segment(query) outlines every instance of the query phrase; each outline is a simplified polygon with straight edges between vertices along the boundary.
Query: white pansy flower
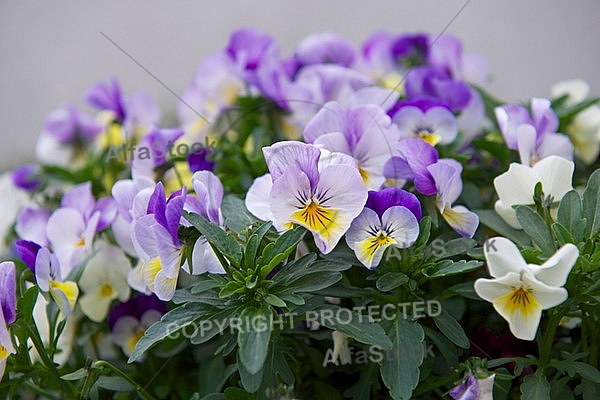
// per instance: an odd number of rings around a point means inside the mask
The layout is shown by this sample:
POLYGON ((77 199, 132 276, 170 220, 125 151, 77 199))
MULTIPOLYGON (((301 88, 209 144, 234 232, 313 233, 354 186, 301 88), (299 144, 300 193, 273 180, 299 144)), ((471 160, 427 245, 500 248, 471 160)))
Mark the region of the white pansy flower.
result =
MULTIPOLYGON (((581 158, 585 164, 590 165, 597 159, 600 152, 600 107, 597 105, 593 105, 578 113, 570 124, 566 128, 566 133, 569 134, 574 146, 575 154, 581 158)), ((590 91, 589 85, 584 81, 580 79, 561 81, 552 86, 552 97, 557 98, 567 95, 566 105, 572 106, 582 102, 588 98, 590 91)))
POLYGON ((541 265, 527 264, 515 244, 505 238, 492 238, 484 251, 489 271, 494 279, 478 279, 475 283, 475 291, 482 298, 492 303, 495 309, 509 324, 510 329, 515 337, 525 340, 534 340, 543 310, 557 306, 568 298, 568 291, 562 287, 565 283, 569 274, 579 255, 579 249, 574 244, 567 244, 562 247, 551 257, 541 265))
POLYGON ((126 301, 130 295, 130 288, 127 282, 127 277, 131 267, 130 262, 122 251, 117 247, 107 244, 102 244, 100 249, 96 255, 92 258, 86 266, 79 282, 79 286, 85 293, 80 299, 80 303, 83 313, 94 321, 100 322, 106 318, 111 302, 116 299, 122 302, 126 301))
POLYGON ((494 179, 494 186, 499 198, 495 204, 495 211, 511 226, 516 229, 523 229, 516 217, 515 205, 534 205, 534 194, 536 183, 541 182, 544 196, 552 196, 554 202, 559 202, 566 193, 573 189, 572 184, 572 179, 574 168, 573 162, 557 156, 548 156, 531 167, 516 163, 511 164, 508 171, 500 175, 494 179))

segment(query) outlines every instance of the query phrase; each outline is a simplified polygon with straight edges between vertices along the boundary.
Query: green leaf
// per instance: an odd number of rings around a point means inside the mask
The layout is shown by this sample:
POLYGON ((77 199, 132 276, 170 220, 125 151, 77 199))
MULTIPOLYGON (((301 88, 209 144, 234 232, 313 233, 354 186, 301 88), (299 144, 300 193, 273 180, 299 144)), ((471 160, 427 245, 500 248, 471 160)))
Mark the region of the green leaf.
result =
POLYGON ((417 248, 426 245, 429 239, 430 235, 431 228, 432 222, 431 217, 425 215, 421 220, 419 226, 419 235, 413 246, 417 248))
POLYGON ((423 348, 422 343, 424 339, 424 332, 421 326, 417 322, 413 322, 397 317, 390 331, 389 336, 393 345, 393 357, 385 357, 380 366, 381 372, 381 376, 386 386, 390 391, 390 395, 394 400, 410 399, 414 388, 416 387, 419 381, 419 367, 422 363, 423 359, 423 348))
POLYGON ((440 315, 433 317, 435 325, 440 329, 441 333, 445 335, 448 339, 458 346, 464 349, 468 349, 470 345, 469 340, 464 331, 462 327, 455 318, 446 311, 442 309, 440 315))
POLYGON ((347 309, 342 315, 338 308, 336 316, 332 312, 332 318, 321 318, 320 322, 329 329, 336 330, 347 335, 362 343, 373 345, 377 345, 385 349, 391 349, 392 343, 381 326, 368 320, 369 317, 347 309))
POLYGON ((600 383, 600 371, 591 365, 583 362, 575 361, 564 360, 552 364, 553 367, 562 372, 567 374, 572 377, 578 375, 585 379, 595 383, 600 383))
POLYGON ((259 248, 264 235, 268 232, 272 225, 272 222, 267 222, 260 226, 255 232, 251 234, 247 242, 245 251, 244 256, 244 264, 247 269, 253 269, 256 265, 256 259, 259 248))
POLYGON ((550 385, 546 378, 539 369, 535 374, 525 377, 520 387, 521 395, 522 400, 550 400, 550 385))
MULTIPOLYGON (((237 365, 241 380, 241 384, 244 389, 249 393, 253 393, 257 392, 261 385, 263 378, 264 373, 264 369, 262 368, 257 372, 253 374, 248 371, 238 358, 237 365)), ((231 397, 237 399, 239 397, 231 397)), ((230 397, 226 398, 229 399, 230 397)))
POLYGON ((234 195, 228 195, 223 198, 221 208, 225 221, 226 226, 233 231, 239 234, 246 227, 258 221, 250 212, 248 212, 243 201, 234 195))
POLYGON ((522 231, 512 228, 493 210, 473 210, 479 217, 480 223, 486 226, 517 244, 521 247, 531 247, 531 241, 528 235, 522 231))
POLYGON ((68 381, 74 381, 82 379, 88 375, 88 371, 85 368, 81 368, 71 373, 67 374, 61 376, 61 379, 68 381))
POLYGON ((244 308, 241 314, 242 327, 237 334, 237 341, 239 348, 238 353, 240 361, 250 374, 257 374, 262 368, 266 358, 268 350, 271 332, 270 319, 272 313, 269 306, 264 305, 259 309, 252 306, 244 308))
POLYGON ((272 294, 267 294, 267 295, 263 297, 263 300, 271 305, 278 307, 286 307, 287 305, 281 298, 272 294))
POLYGON ((559 245, 560 246, 562 246, 567 243, 573 243, 574 239, 571 235, 571 234, 564 226, 559 223, 555 223, 553 224, 552 225, 552 229, 559 245))
POLYGON ((472 271, 480 268, 484 262, 472 260, 468 261, 462 260, 455 262, 451 260, 444 260, 439 262, 432 267, 422 271, 424 275, 430 278, 436 278, 454 275, 472 271))
POLYGON ((518 220, 524 231, 541 250, 543 254, 550 255, 554 253, 556 249, 552 236, 548 227, 541 216, 527 206, 518 206, 516 209, 516 215, 518 220))
POLYGON ((600 169, 595 171, 592 174, 589 179, 583 195, 583 216, 587 219, 587 224, 585 233, 587 237, 592 237, 597 234, 600 229, 600 169))
POLYGON ((447 290, 469 299, 482 301, 482 299, 475 293, 473 282, 462 282, 451 287, 447 289, 447 290))
POLYGON ((200 215, 184 211, 183 216, 187 220, 204 235, 210 244, 214 246, 217 250, 231 261, 235 265, 239 266, 242 256, 242 251, 241 247, 235 239, 224 231, 218 226, 211 223, 200 215))
POLYGON ((156 322, 147 329, 144 335, 137 343, 134 351, 129 358, 128 363, 132 363, 138 359, 148 350, 159 342, 166 339, 172 334, 191 324, 210 311, 213 307, 200 303, 187 303, 168 312, 162 316, 161 320, 156 322))
POLYGON ((218 280, 208 279, 203 279, 203 280, 195 284, 190 288, 190 292, 193 294, 200 294, 202 293, 218 287, 222 285, 221 284, 218 280))
POLYGON ((394 273, 388 272, 379 278, 376 282, 376 286, 380 291, 387 292, 392 290, 408 282, 411 279, 406 275, 399 272, 394 273))
POLYGON ((435 250, 431 253, 435 256, 434 258, 438 259, 451 257, 457 255, 466 253, 477 245, 476 241, 470 238, 457 238, 449 241, 444 241, 441 239, 437 239, 432 241, 431 245, 435 250), (443 243, 442 245, 438 246, 436 242, 442 240, 443 243))
POLYGON ((230 387, 226 389, 225 389, 224 393, 225 397, 225 400, 255 400, 255 396, 247 393, 243 390, 239 388, 235 387, 230 387))
POLYGON ((227 308, 223 310, 209 314, 198 320, 196 329, 190 338, 190 342, 195 345, 204 343, 208 341, 218 334, 222 333, 229 327, 232 317, 238 314, 239 308, 234 307, 232 308, 227 308))
POLYGON ((324 272, 326 273, 305 274, 291 281, 279 282, 275 283, 272 287, 272 292, 281 295, 290 293, 295 294, 305 292, 315 292, 329 287, 342 279, 342 274, 339 272, 324 272))
POLYGON ((452 367, 458 364, 458 353, 457 349, 450 340, 449 340, 443 335, 431 328, 425 326, 423 328, 426 335, 440 352, 443 358, 445 359, 448 366, 452 367))
POLYGON ((378 380, 377 372, 377 364, 373 363, 368 363, 365 367, 361 372, 359 376, 359 380, 352 386, 345 391, 344 394, 345 397, 349 397, 353 400, 371 400, 371 388, 374 382, 378 380))
POLYGON ((258 265, 262 266, 266 266, 264 269, 266 273, 264 275, 271 271, 274 267, 288 257, 305 235, 306 231, 303 227, 297 227, 284 233, 275 241, 274 245, 265 247, 261 256, 258 260, 258 265))
POLYGON ((27 323, 31 323, 33 320, 33 311, 38 295, 39 291, 38 286, 31 286, 17 301, 17 309, 21 318, 27 323))
MULTIPOLYGON (((561 224, 569 232, 574 232, 577 224, 578 224, 582 214, 582 201, 580 195, 574 190, 567 192, 560 202, 557 213, 557 222, 561 224)), ((584 239, 582 238, 576 238, 578 242, 584 239)))

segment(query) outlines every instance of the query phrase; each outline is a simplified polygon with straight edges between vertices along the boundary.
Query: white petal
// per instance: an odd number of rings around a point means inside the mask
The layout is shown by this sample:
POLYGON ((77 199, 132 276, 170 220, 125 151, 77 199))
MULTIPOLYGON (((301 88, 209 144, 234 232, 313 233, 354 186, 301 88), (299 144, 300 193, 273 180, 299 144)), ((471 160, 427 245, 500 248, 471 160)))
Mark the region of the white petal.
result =
POLYGON ((510 206, 505 205, 501 200, 497 200, 494 207, 497 214, 510 226, 515 229, 523 229, 519 222, 516 216, 516 211, 510 206))
POLYGON ((539 177, 542 184, 543 191, 545 195, 552 195, 555 202, 560 201, 567 192, 573 189, 572 184, 572 178, 574 170, 574 163, 561 157, 555 156, 550 156, 538 162, 533 168, 539 177))
POLYGON ((110 297, 102 296, 101 293, 102 288, 99 286, 94 289, 86 293, 80 298, 79 303, 84 314, 94 321, 99 322, 103 321, 106 317, 112 300, 110 297))
POLYGON ((535 129, 532 125, 526 124, 521 124, 517 129, 517 136, 518 150, 522 164, 527 166, 531 165, 531 157, 535 154, 536 146, 536 142, 537 134, 535 129))
POLYGON ((274 218, 271 209, 270 193, 272 186, 272 179, 270 174, 266 174, 257 178, 256 178, 247 193, 245 201, 246 208, 256 217, 264 221, 272 221, 274 218))
POLYGON ((532 266, 536 278, 550 286, 563 286, 566 282, 569 274, 579 256, 579 251, 576 245, 569 243, 559 249, 556 253, 540 266, 532 266))
POLYGON ((501 237, 495 237, 487 240, 484 246, 484 253, 489 271, 493 277, 499 278, 510 272, 520 273, 521 270, 527 268, 527 265, 516 245, 508 239, 501 237))
POLYGON ((512 163, 507 171, 494 179, 494 186, 499 198, 505 206, 534 204, 533 196, 536 183, 541 179, 534 169, 517 163, 512 163))

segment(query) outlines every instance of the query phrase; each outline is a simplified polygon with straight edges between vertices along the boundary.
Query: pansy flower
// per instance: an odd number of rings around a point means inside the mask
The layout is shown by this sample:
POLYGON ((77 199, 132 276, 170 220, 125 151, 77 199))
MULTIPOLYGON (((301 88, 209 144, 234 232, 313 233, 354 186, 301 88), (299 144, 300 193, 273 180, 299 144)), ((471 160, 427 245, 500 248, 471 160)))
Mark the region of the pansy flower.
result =
POLYGON ((400 136, 402 138, 418 137, 434 146, 439 143, 444 144, 451 143, 456 138, 458 131, 458 124, 454 115, 446 104, 442 101, 430 98, 418 98, 410 101, 402 101, 396 104, 388 113, 392 118, 393 123, 399 128, 400 136))
POLYGON ((111 332, 111 336, 114 343, 120 347, 127 356, 132 354, 138 341, 144 334, 147 328, 155 322, 159 320, 163 314, 167 311, 166 303, 162 302, 155 296, 138 295, 126 302, 119 304, 112 308, 108 316, 108 325, 111 332))
POLYGON ((567 136, 556 132, 559 125, 558 117, 551 107, 550 101, 542 98, 532 98, 531 103, 531 112, 520 104, 508 104, 495 108, 495 115, 501 132, 508 147, 519 152, 521 163, 527 166, 533 165, 544 158, 553 155, 559 156, 572 161, 574 149, 573 145, 567 136))
POLYGON ((312 233, 317 247, 324 253, 328 253, 335 247, 354 219, 362 210, 367 198, 367 191, 354 160, 347 155, 321 150, 315 146, 298 142, 290 141, 277 143, 263 149, 270 174, 257 179, 250 188, 246 200, 246 206, 254 215, 265 220, 272 220, 277 228, 289 228, 296 224, 304 227, 312 233))
POLYGON ((479 278, 474 285, 476 293, 482 298, 492 303, 495 309, 509 324, 509 328, 515 337, 525 340, 534 340, 540 321, 542 311, 556 306, 564 302, 568 297, 568 292, 563 286, 579 255, 579 249, 574 245, 569 243, 560 248, 554 255, 541 265, 527 264, 516 245, 507 239, 502 237, 490 239, 491 244, 484 247, 484 253, 490 274, 494 279, 479 278))
POLYGON ((531 167, 516 163, 511 163, 509 170, 495 178, 493 183, 499 198, 495 204, 495 210, 505 222, 515 229, 523 229, 517 219, 515 205, 533 205, 535 188, 536 184, 541 182, 544 195, 554 203, 552 210, 556 210, 555 204, 560 201, 566 193, 573 189, 572 184, 572 178, 575 166, 573 162, 558 156, 548 156, 531 167))
POLYGON ((145 285, 162 300, 171 300, 176 287, 181 265, 182 252, 181 243, 178 237, 178 230, 187 194, 185 185, 181 191, 174 193, 167 200, 163 185, 159 182, 156 186, 149 200, 147 210, 148 214, 134 220, 132 228, 132 237, 135 249, 142 262, 142 274, 145 285))
POLYGON ((408 247, 416 241, 419 233, 419 221, 421 217, 421 206, 415 195, 401 189, 388 188, 380 191, 369 191, 367 202, 362 212, 352 223, 346 235, 346 242, 355 253, 359 261, 369 269, 375 268, 380 262, 384 252, 389 246, 404 248, 408 247))
POLYGON ((36 281, 41 292, 49 295, 56 303, 64 316, 67 317, 72 313, 79 295, 79 289, 76 283, 72 281, 64 281, 65 277, 62 276, 61 269, 57 257, 49 252, 47 248, 41 248, 37 253, 35 264, 35 273, 36 281))
POLYGON ((348 154, 356 160, 360 174, 367 188, 374 190, 379 189, 385 181, 384 173, 384 165, 394 154, 395 146, 399 138, 398 131, 387 114, 379 107, 375 105, 362 105, 347 107, 342 107, 338 102, 328 102, 305 127, 303 135, 307 142, 334 152, 348 154))
POLYGON ((130 289, 127 283, 127 277, 131 267, 130 262, 122 251, 118 247, 105 243, 99 244, 99 250, 87 264, 83 272, 79 281, 79 285, 84 294, 80 299, 80 303, 83 313, 95 322, 100 322, 104 320, 108 312, 111 302, 116 299, 122 302, 128 299, 130 294, 130 289))
POLYGON ((0 380, 2 380, 6 365, 6 360, 10 354, 14 354, 15 350, 8 329, 8 325, 13 323, 16 319, 16 275, 15 264, 12 262, 2 262, 0 265, 0 380))
POLYGON ((412 180, 417 191, 423 195, 435 196, 433 200, 443 218, 460 235, 466 237, 472 237, 478 227, 479 219, 477 215, 463 206, 457 206, 453 205, 457 200, 462 192, 462 181, 461 177, 462 165, 453 159, 438 159, 438 153, 433 146, 420 139, 412 138, 399 141, 398 150, 400 156, 392 158, 385 166, 385 176, 394 179, 412 180))

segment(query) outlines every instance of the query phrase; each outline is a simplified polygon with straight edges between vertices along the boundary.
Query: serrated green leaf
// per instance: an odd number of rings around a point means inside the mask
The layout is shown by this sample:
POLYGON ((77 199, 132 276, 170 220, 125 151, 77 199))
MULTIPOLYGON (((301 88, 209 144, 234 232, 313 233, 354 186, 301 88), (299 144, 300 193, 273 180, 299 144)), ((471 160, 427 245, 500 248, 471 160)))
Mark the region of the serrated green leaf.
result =
POLYGON ((243 329, 240 329, 237 335, 239 361, 247 369, 248 373, 253 375, 261 371, 267 355, 271 333, 271 318, 272 312, 269 306, 263 305, 260 309, 252 306, 243 309, 240 317, 243 322, 243 329))
POLYGON ((520 387, 521 395, 521 400, 550 400, 550 385, 545 376, 539 370, 535 373, 524 378, 523 382, 520 387))
POLYGON ((385 357, 380 365, 381 371, 381 376, 386 386, 390 391, 390 396, 396 400, 403 400, 410 399, 414 388, 418 385, 420 372, 419 367, 423 361, 423 349, 422 345, 424 338, 424 332, 420 324, 406 320, 402 318, 397 318, 394 323, 389 333, 389 337, 393 345, 392 351, 394 355, 393 357, 385 357))
POLYGON ((435 325, 440 329, 441 333, 444 335, 451 341, 458 346, 464 349, 468 349, 470 346, 469 340, 462 327, 455 318, 446 311, 442 309, 440 315, 433 317, 435 325))
POLYGON ((564 360, 552 363, 553 367, 562 372, 567 374, 572 377, 578 375, 585 379, 595 383, 600 383, 600 371, 596 368, 589 364, 583 362, 577 361, 564 360))
POLYGON ((541 216, 527 206, 518 206, 516 209, 516 215, 518 220, 524 231, 531 239, 542 251, 543 254, 550 255, 554 253, 556 249, 552 236, 548 227, 541 216))
POLYGON ((406 275, 399 272, 394 273, 388 272, 379 278, 376 282, 376 286, 380 291, 387 292, 392 290, 408 282, 411 279, 406 275))
POLYGON ((229 235, 219 227, 211 223, 200 215, 184 211, 182 216, 188 221, 205 236, 209 243, 215 247, 219 252, 229 259, 234 265, 239 266, 242 256, 242 249, 240 245, 233 237, 229 235))

